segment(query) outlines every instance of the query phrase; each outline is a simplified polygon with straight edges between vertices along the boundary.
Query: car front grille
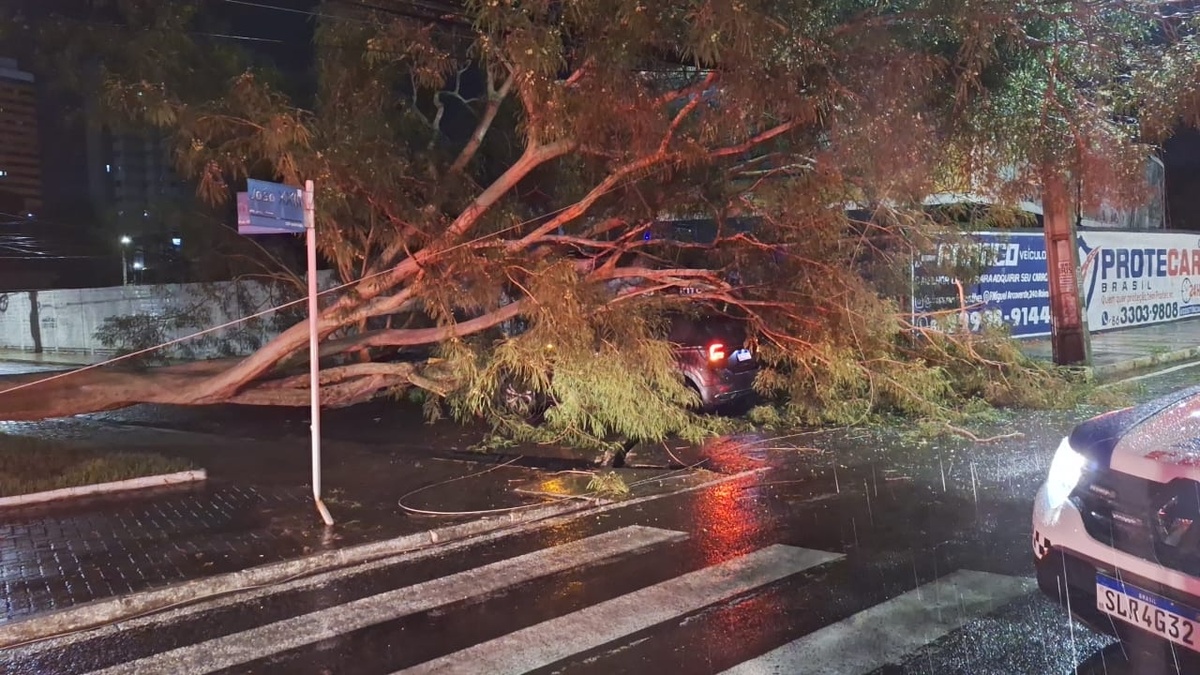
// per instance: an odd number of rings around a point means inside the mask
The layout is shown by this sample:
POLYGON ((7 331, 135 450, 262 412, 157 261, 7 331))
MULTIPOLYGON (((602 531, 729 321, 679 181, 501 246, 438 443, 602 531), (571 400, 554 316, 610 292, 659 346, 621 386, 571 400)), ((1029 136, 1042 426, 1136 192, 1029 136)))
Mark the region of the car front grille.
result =
POLYGON ((1107 471, 1098 471, 1087 475, 1073 493, 1072 500, 1081 513, 1086 530, 1091 537, 1117 549, 1200 578, 1200 483, 1191 480, 1177 479, 1165 484, 1107 471))

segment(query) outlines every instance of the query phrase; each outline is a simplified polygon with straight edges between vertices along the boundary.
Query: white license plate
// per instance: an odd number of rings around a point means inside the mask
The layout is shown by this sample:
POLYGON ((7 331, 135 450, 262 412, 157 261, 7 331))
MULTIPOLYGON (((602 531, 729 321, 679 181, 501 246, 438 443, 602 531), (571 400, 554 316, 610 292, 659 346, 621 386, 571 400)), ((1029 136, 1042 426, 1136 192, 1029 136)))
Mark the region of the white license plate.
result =
POLYGON ((733 352, 732 357, 735 361, 740 362, 749 361, 752 357, 750 351, 746 349, 740 349, 733 352))
POLYGON ((1185 606, 1099 573, 1096 580, 1097 606, 1100 611, 1189 649, 1200 652, 1200 612, 1190 607, 1185 606))

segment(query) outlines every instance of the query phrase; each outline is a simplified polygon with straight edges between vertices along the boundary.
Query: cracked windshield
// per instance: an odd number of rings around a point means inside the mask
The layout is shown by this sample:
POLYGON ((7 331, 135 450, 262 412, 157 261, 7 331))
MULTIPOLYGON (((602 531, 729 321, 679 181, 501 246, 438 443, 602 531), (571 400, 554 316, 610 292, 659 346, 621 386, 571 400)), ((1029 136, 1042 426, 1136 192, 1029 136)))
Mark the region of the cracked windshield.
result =
POLYGON ((6 0, 0 4, 0 671, 6 675, 173 674, 1198 675, 1200 659, 1200 0, 6 0))

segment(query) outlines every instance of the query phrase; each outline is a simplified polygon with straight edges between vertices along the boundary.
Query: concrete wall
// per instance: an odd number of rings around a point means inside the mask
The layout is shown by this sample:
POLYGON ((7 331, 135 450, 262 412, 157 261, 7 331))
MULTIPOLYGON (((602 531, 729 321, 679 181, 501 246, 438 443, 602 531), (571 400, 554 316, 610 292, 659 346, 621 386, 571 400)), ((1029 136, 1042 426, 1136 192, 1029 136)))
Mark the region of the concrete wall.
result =
MULTIPOLYGON (((252 281, 184 284, 16 292, 0 293, 0 349, 97 354, 105 354, 115 351, 98 340, 96 333, 109 318, 137 316, 148 334, 171 340, 250 315, 294 298, 286 297, 283 290, 252 281)), ((206 336, 186 341, 163 356, 197 358, 246 354, 278 333, 280 326, 302 318, 307 308, 302 304, 292 309, 300 315, 275 321, 275 313, 206 336)), ((337 284, 330 272, 321 273, 320 286, 324 289, 337 284)))

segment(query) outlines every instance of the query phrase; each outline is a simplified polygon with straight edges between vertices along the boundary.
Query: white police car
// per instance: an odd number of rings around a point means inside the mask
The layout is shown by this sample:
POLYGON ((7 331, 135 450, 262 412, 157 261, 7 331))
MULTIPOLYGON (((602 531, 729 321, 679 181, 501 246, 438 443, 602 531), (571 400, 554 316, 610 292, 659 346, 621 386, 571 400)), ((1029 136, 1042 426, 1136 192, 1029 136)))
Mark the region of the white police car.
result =
POLYGON ((1108 413, 1079 424, 1057 449, 1046 481, 1037 494, 1033 516, 1033 546, 1039 585, 1043 592, 1062 603, 1076 618, 1098 630, 1132 642, 1151 636, 1147 643, 1165 648, 1164 640, 1175 645, 1174 657, 1195 658, 1200 651, 1200 402, 1199 386, 1138 406, 1108 413))

